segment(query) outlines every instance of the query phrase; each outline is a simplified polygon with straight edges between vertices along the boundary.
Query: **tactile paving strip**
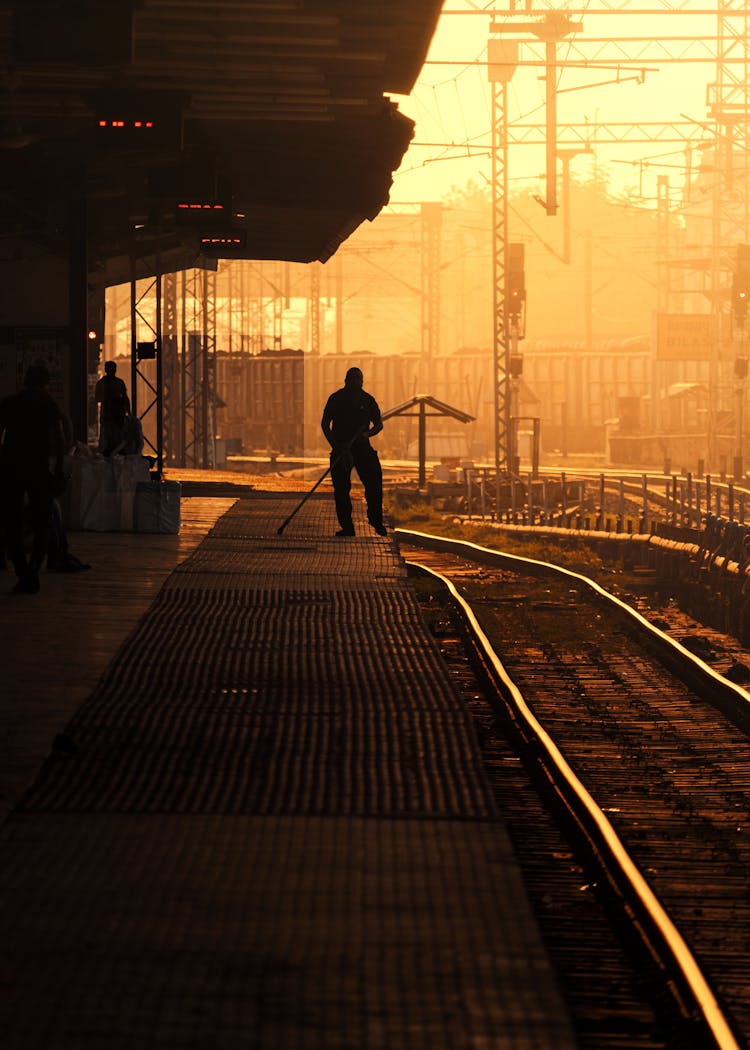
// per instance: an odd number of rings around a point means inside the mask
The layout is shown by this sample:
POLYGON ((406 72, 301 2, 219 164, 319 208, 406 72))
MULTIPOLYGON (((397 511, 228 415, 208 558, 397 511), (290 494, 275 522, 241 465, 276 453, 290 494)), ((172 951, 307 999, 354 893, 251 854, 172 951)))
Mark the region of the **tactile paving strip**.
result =
MULTIPOLYGON (((267 498, 259 502, 252 499, 238 501, 231 514, 226 515, 217 522, 210 534, 215 537, 260 538, 278 539, 278 530, 294 508, 296 500, 267 498)), ((336 519, 333 498, 329 497, 309 500, 285 528, 282 534, 285 541, 292 545, 297 541, 332 539, 339 526, 336 519)), ((358 537, 383 543, 367 522, 361 502, 353 500, 353 520, 358 537)), ((351 545, 351 539, 335 539, 342 546, 351 545)))
POLYGON ((248 558, 248 539, 209 539, 170 576, 169 586, 211 586, 211 579, 222 578, 226 587, 251 586, 258 575, 275 578, 277 586, 282 576, 285 582, 292 576, 319 577, 332 577, 341 589, 348 589, 373 580, 406 580, 406 569, 394 564, 393 551, 386 541, 368 543, 365 549, 361 540, 331 541, 292 546, 279 537, 277 542, 253 542, 253 559, 248 558), (203 574, 199 583, 195 578, 196 574, 203 574))
POLYGON ((297 586, 303 550, 283 564, 265 538, 234 539, 228 550, 222 535, 240 536, 249 509, 241 504, 223 517, 196 554, 176 572, 67 730, 79 749, 75 756, 51 756, 21 807, 28 810, 195 813, 408 815, 487 818, 495 813, 471 726, 424 624, 392 541, 357 541, 354 559, 341 553, 336 541, 309 543, 330 571, 318 574, 315 590, 297 586), (214 580, 231 574, 235 585, 217 590, 214 580), (214 579, 213 588, 200 585, 205 576, 214 579), (383 578, 372 584, 376 569, 383 578))
MULTIPOLYGON (((268 568, 276 540, 246 532, 247 505, 225 517, 194 563, 201 570, 176 572, 69 728, 81 750, 49 759, 22 812, 15 812, 0 830, 0 1031, 7 1050, 200 1050, 235 1050, 454 1050, 479 1046, 499 1050, 573 1049, 575 1040, 525 895, 503 823, 495 815, 471 729, 411 593, 393 540, 357 539, 332 573, 268 568)), ((288 537, 289 552, 305 543, 324 558, 332 506, 323 500, 306 519, 307 538, 288 537)))
POLYGON ((540 941, 530 936, 523 888, 509 845, 496 825, 449 821, 167 816, 158 817, 42 816, 13 818, 12 862, 0 867, 0 897, 14 903, 0 918, 0 1030, 8 1050, 237 1050, 469 1050, 571 1050, 575 1045, 540 941))

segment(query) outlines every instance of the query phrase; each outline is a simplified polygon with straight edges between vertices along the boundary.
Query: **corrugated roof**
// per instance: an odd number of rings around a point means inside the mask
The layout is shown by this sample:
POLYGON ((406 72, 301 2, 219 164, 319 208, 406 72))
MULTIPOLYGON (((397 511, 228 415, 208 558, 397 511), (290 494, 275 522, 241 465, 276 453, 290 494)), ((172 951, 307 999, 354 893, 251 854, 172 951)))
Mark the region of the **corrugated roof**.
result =
POLYGON ((0 222, 4 231, 55 240, 66 225, 69 202, 84 188, 88 204, 92 251, 104 263, 129 252, 144 256, 157 250, 185 263, 194 259, 200 242, 194 213, 186 218, 177 210, 182 196, 225 205, 202 216, 208 226, 232 223, 246 243, 240 250, 246 257, 325 261, 360 222, 374 217, 387 201, 391 181, 413 134, 413 125, 386 96, 388 92, 408 93, 418 76, 443 0, 107 0, 6 0, 0 4, 0 222))

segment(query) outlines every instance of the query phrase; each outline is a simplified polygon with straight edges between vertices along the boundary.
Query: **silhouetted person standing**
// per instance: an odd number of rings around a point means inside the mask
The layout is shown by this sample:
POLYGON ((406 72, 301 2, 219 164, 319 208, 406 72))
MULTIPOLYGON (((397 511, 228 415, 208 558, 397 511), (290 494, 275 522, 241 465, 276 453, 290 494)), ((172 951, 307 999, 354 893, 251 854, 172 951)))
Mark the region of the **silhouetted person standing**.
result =
POLYGON ((62 419, 59 408, 46 390, 49 380, 49 372, 43 363, 28 367, 23 390, 0 403, 0 489, 3 525, 7 550, 19 581, 13 588, 14 593, 36 593, 39 589, 38 573, 46 554, 52 518, 53 499, 64 490, 63 461, 64 449, 62 419), (27 501, 33 536, 31 555, 27 561, 24 543, 24 502, 27 501))
POLYGON ((117 369, 116 361, 107 361, 104 366, 105 372, 104 376, 97 381, 95 389, 95 397, 100 406, 100 446, 102 433, 111 416, 113 403, 120 398, 126 402, 126 412, 130 412, 130 404, 125 383, 116 375, 117 369))
POLYGON ((346 374, 344 387, 336 391, 328 398, 321 421, 321 428, 331 447, 331 475, 334 488, 336 511, 340 527, 337 536, 355 536, 352 517, 351 488, 351 470, 355 468, 364 487, 368 521, 379 535, 387 535, 382 516, 382 471, 377 452, 370 444, 369 438, 379 433, 383 428, 380 410, 374 398, 363 389, 363 372, 358 368, 350 368, 346 374))

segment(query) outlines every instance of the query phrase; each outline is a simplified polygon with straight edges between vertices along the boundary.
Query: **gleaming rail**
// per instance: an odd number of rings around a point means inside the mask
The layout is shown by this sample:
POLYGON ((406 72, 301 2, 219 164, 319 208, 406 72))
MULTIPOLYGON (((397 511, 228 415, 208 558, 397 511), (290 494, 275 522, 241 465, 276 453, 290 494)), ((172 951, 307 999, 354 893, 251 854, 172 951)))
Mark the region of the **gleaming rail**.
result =
MULTIPOLYGON (((750 1033, 750 951, 741 945, 748 941, 747 875, 750 870, 750 852, 742 841, 743 822, 747 817, 747 778, 735 785, 723 783, 728 771, 714 756, 734 750, 738 770, 746 768, 750 753, 750 697, 624 603, 587 578, 559 567, 462 542, 398 529, 399 541, 438 553, 412 565, 439 577, 455 602, 480 665, 514 719, 522 745, 540 763, 552 793, 562 802, 599 867, 637 926, 694 1025, 701 1029, 695 1046, 738 1047, 750 1033), (571 662, 568 643, 537 639, 535 655, 523 671, 513 652, 532 645, 511 605, 501 602, 502 616, 482 596, 499 570, 507 590, 519 590, 517 580, 562 581, 577 592, 569 606, 578 616, 592 600, 605 634, 613 634, 612 652, 593 634, 587 643, 595 650, 593 662, 586 659, 566 678, 571 662), (710 711, 705 731, 715 738, 725 726, 726 741, 712 739, 712 755, 703 754, 683 732, 698 714, 698 704, 710 711), (454 558, 453 574, 467 583, 466 559, 483 564, 481 579, 473 582, 478 612, 451 581, 447 558, 454 558), (589 727, 600 717, 604 733, 590 738, 589 727), (738 924, 737 937, 725 931, 729 916, 738 924), (618 725, 618 704, 629 712, 627 722, 618 725), (603 751, 600 762, 588 761, 593 749, 603 751), (581 681, 586 696, 574 710, 581 681), (562 711, 560 685, 570 694, 562 711), (605 811, 618 813, 617 830, 605 811), (645 682, 651 697, 638 695, 645 682)), ((563 608, 552 598, 546 611, 560 632, 563 608)))

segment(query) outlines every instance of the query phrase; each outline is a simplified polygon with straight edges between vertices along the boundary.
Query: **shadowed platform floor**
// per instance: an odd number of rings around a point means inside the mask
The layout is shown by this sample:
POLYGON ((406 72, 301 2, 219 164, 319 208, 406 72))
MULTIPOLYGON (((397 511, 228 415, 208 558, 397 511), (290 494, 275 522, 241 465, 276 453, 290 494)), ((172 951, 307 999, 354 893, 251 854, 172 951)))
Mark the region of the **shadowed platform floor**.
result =
POLYGON ((9 691, 0 744, 11 762, 1 785, 9 812, 0 832, 0 960, 0 1030, 8 1050, 102 1048, 320 1048, 567 1048, 576 1044, 529 906, 502 820, 487 784, 472 726, 424 624, 394 540, 372 534, 357 505, 357 538, 337 540, 331 499, 311 500, 279 538, 276 531, 299 497, 275 492, 237 501, 185 500, 180 537, 74 534, 73 550, 95 568, 79 576, 43 576, 40 596, 1 597, 10 625, 6 638, 9 691), (64 729, 75 753, 49 752, 52 738, 64 729))

